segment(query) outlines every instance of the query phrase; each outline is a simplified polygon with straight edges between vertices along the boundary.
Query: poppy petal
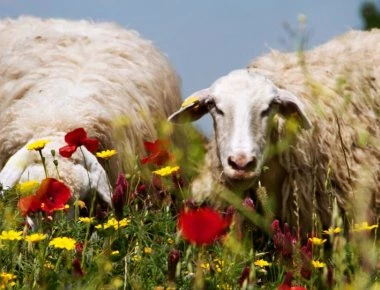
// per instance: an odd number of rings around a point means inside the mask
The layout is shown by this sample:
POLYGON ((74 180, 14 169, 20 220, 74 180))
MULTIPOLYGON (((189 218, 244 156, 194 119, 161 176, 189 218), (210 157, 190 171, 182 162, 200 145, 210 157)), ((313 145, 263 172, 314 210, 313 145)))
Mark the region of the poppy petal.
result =
POLYGON ((77 146, 77 147, 82 145, 82 141, 87 138, 87 134, 84 128, 78 128, 74 130, 69 132, 65 135, 65 142, 69 145, 73 145, 77 146))
POLYGON ((80 145, 84 145, 90 152, 94 153, 98 150, 99 144, 99 143, 98 139, 94 138, 87 138, 83 140, 82 139, 82 144, 80 145))
POLYGON ((41 202, 36 196, 32 195, 33 196, 28 196, 20 198, 19 203, 18 201, 18 206, 21 213, 24 216, 32 212, 37 211, 41 208, 41 202))
POLYGON ((59 147, 59 152, 61 156, 68 158, 70 158, 75 151, 76 151, 77 147, 78 146, 72 145, 67 145, 65 146, 64 146, 60 148, 59 147))
POLYGON ((223 219, 223 217, 216 211, 211 208, 199 208, 201 209, 182 211, 180 214, 178 221, 178 226, 182 233, 183 237, 190 242, 194 243, 198 245, 204 245, 211 244, 225 234, 230 224, 230 222, 223 219))

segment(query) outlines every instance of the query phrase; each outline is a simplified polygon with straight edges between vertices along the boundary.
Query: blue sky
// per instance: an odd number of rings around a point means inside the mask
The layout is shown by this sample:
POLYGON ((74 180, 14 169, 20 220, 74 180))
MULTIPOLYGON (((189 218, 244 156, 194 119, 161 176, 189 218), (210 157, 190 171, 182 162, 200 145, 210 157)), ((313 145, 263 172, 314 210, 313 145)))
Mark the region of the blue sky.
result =
MULTIPOLYGON (((309 40, 306 47, 311 48, 351 29, 361 29, 362 23, 359 13, 360 4, 365 0, 322 0, 318 1, 296 0, 195 0, 189 1, 171 0, 95 0, 0 0, 0 17, 16 17, 20 15, 32 15, 42 17, 55 17, 73 19, 89 19, 99 21, 114 21, 125 27, 137 30, 145 37, 151 39, 169 58, 182 80, 183 98, 194 92, 208 86, 216 79, 232 70, 246 66, 252 59, 272 49, 291 51, 295 49, 296 43, 284 27, 287 25, 296 30, 299 26, 298 19, 299 15, 305 15, 309 40)), ((211 120, 207 118, 197 123, 208 135, 211 129, 211 120)))

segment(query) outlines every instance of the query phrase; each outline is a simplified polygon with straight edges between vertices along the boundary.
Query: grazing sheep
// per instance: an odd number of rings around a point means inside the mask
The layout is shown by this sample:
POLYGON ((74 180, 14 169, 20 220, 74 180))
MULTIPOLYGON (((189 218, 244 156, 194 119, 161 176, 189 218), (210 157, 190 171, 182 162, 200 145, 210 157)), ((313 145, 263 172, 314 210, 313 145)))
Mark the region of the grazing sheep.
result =
POLYGON ((328 227, 332 220, 331 216, 334 197, 343 213, 352 213, 358 222, 369 219, 375 222, 380 213, 380 121, 379 117, 380 109, 380 29, 369 32, 353 31, 326 44, 304 53, 283 53, 274 51, 252 62, 247 69, 237 70, 219 79, 209 88, 196 92, 185 101, 181 109, 168 118, 174 122, 194 121, 207 112, 213 117, 214 135, 211 141, 202 174, 193 183, 192 189, 195 199, 218 199, 215 184, 223 184, 235 192, 256 189, 259 181, 275 202, 275 216, 295 227, 300 226, 302 230, 310 231, 313 224, 313 214, 317 213, 323 227, 328 227))
POLYGON ((0 21, 0 182, 5 188, 14 186, 17 182, 32 179, 41 180, 45 175, 38 152, 26 150, 26 145, 36 139, 50 139, 42 152, 45 157, 49 175, 57 177, 50 149, 56 149, 60 177, 71 189, 74 195, 85 197, 91 186, 97 189, 102 199, 110 204, 110 190, 105 171, 93 154, 83 147, 86 164, 79 150, 70 158, 64 158, 58 155, 58 149, 66 144, 64 140, 65 134, 73 129, 83 127, 87 132, 89 137, 97 137, 104 149, 115 149, 119 152, 116 157, 111 159, 111 174, 116 175, 120 169, 131 172, 136 165, 136 157, 145 155, 143 140, 155 140, 158 134, 155 126, 160 120, 164 120, 181 104, 179 79, 167 59, 150 41, 142 39, 137 32, 124 29, 112 23, 94 23, 86 21, 72 21, 53 19, 44 20, 31 17, 21 17, 15 20, 9 19, 0 21), (90 185, 85 165, 89 168, 91 183, 90 185))

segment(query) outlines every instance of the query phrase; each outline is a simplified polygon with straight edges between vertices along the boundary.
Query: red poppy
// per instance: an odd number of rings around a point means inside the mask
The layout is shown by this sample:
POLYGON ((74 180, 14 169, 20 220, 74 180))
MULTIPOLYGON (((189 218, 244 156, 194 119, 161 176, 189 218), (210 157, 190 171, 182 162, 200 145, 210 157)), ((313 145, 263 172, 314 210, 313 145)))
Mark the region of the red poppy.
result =
POLYGON ((205 207, 200 209, 190 210, 185 210, 180 213, 178 221, 178 227, 181 231, 184 238, 190 242, 199 245, 207 245, 212 243, 217 240, 225 234, 230 225, 230 220, 222 217, 218 212, 211 208, 205 207))
POLYGON ((302 286, 297 285, 295 286, 291 286, 291 283, 293 279, 293 273, 291 272, 287 272, 285 276, 285 278, 282 284, 279 285, 277 289, 280 290, 306 290, 308 289, 302 286))
POLYGON ((95 138, 88 138, 87 135, 86 131, 82 128, 78 128, 70 132, 65 135, 65 141, 68 145, 61 147, 59 150, 60 155, 67 158, 70 158, 75 151, 76 151, 79 146, 85 146, 89 151, 93 153, 97 151, 99 145, 99 141, 95 138))
POLYGON ((49 214, 56 210, 61 210, 65 205, 70 198, 71 197, 71 193, 68 187, 63 183, 53 178, 47 178, 42 181, 40 187, 34 195, 21 198, 19 201, 18 205, 21 212, 24 215, 41 210, 49 214))
POLYGON ((148 163, 152 163, 157 165, 160 166, 166 163, 172 159, 172 157, 167 150, 169 146, 169 141, 167 140, 163 140, 157 139, 157 140, 153 142, 154 143, 145 141, 144 144, 145 149, 150 153, 147 157, 141 159, 141 163, 144 164, 148 163))

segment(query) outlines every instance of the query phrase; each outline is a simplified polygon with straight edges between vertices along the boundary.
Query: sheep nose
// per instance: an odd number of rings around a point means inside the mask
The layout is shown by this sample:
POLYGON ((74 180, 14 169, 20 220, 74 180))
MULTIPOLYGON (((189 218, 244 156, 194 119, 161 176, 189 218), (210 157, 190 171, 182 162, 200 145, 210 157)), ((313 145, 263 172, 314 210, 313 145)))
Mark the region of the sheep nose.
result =
POLYGON ((237 154, 228 157, 228 164, 235 170, 250 170, 255 169, 257 164, 257 160, 256 156, 253 155, 251 156, 250 157, 245 154, 237 154))

